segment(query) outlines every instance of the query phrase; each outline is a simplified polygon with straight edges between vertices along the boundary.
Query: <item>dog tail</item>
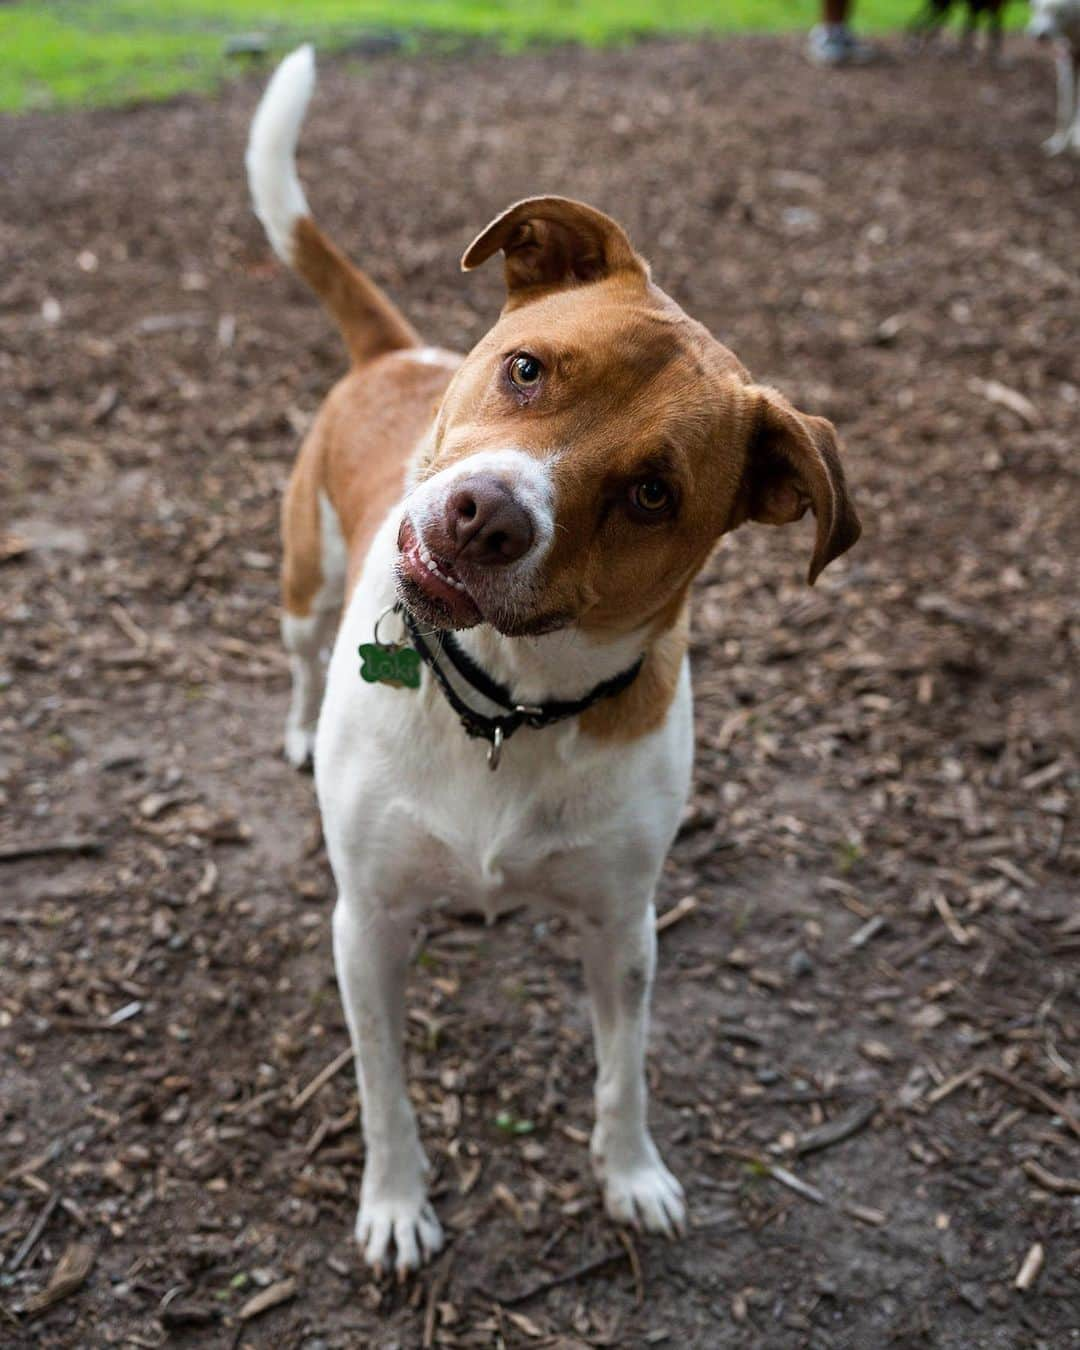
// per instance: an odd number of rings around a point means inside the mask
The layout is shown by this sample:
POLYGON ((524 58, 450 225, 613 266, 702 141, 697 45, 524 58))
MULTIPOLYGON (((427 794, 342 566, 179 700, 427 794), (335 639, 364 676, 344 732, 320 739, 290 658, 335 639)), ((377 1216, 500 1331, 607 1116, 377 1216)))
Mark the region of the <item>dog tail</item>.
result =
POLYGON ((274 74, 258 106, 251 125, 245 160, 254 209, 277 256, 301 275, 316 292, 339 325, 354 363, 359 365, 382 352, 417 346, 420 340, 410 324, 380 289, 345 257, 314 223, 296 170, 295 151, 300 128, 315 85, 315 63, 312 45, 304 44, 284 59, 274 74))

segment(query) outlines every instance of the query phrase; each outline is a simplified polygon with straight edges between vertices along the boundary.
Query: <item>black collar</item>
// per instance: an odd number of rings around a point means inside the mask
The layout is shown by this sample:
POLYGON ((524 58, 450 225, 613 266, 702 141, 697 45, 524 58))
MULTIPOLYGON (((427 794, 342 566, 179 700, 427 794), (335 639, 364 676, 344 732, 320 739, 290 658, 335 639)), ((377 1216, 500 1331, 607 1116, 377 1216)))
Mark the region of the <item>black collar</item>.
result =
POLYGON ((510 690, 487 673, 468 655, 449 631, 441 633, 437 653, 421 632, 417 621, 407 608, 400 606, 400 613, 414 648, 431 671, 439 687, 469 736, 486 739, 491 745, 488 760, 491 769, 497 768, 502 743, 524 725, 539 729, 579 715, 597 703, 620 693, 634 681, 642 668, 644 657, 639 658, 632 666, 595 686, 582 697, 574 700, 550 700, 535 704, 521 704, 514 699, 510 690), (459 694, 440 665, 439 657, 444 658, 462 680, 486 699, 505 711, 493 716, 483 714, 470 707, 459 694))

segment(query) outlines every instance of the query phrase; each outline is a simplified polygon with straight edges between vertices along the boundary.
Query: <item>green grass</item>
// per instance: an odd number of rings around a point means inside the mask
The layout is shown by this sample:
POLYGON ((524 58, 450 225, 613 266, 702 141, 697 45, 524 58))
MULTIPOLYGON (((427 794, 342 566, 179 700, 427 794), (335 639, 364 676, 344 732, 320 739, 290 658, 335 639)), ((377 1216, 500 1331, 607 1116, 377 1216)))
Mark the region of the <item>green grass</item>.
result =
MULTIPOLYGON (((533 42, 575 41, 595 45, 624 41, 649 33, 694 34, 731 31, 776 31, 809 28, 819 11, 815 0, 486 0, 278 0, 127 0, 41 0, 37 3, 0 4, 0 111, 69 105, 117 104, 212 88, 241 63, 225 58, 224 43, 232 35, 254 32, 266 34, 276 55, 301 39, 311 39, 324 49, 342 48, 367 31, 405 33, 410 40, 483 37, 511 51, 533 42)), ((858 0, 858 27, 868 31, 899 27, 911 17, 918 0, 858 0)))

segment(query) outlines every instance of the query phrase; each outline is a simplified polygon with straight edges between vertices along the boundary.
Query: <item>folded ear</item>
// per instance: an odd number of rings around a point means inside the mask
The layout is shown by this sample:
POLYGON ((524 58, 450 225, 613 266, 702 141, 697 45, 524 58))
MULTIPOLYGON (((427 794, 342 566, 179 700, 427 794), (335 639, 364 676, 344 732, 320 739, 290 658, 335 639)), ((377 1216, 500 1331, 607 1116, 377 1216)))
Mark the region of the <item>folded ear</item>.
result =
POLYGON ((742 517, 779 526, 799 519, 811 508, 816 519, 816 538, 807 581, 812 585, 826 565, 855 544, 862 530, 847 489, 834 427, 825 419, 801 413, 773 389, 760 387, 747 391, 758 398, 757 409, 746 460, 742 517))
POLYGON ((605 214, 582 203, 565 198, 552 196, 531 198, 516 203, 487 226, 470 245, 462 259, 462 270, 475 269, 501 248, 505 257, 505 272, 508 295, 508 309, 553 289, 600 280, 620 270, 631 270, 647 278, 647 265, 635 252, 623 230, 605 214))

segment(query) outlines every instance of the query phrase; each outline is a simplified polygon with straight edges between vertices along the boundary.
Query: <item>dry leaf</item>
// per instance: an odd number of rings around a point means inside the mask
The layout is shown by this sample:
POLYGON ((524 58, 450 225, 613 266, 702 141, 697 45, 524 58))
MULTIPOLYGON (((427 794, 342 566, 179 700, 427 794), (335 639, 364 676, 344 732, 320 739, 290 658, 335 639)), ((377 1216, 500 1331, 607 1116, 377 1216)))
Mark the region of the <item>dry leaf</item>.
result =
POLYGON ((96 1260, 96 1253, 88 1243, 75 1242, 68 1246, 60 1258, 45 1289, 28 1300, 24 1306, 24 1311, 31 1314, 40 1312, 67 1297, 79 1289, 90 1273, 96 1260))

